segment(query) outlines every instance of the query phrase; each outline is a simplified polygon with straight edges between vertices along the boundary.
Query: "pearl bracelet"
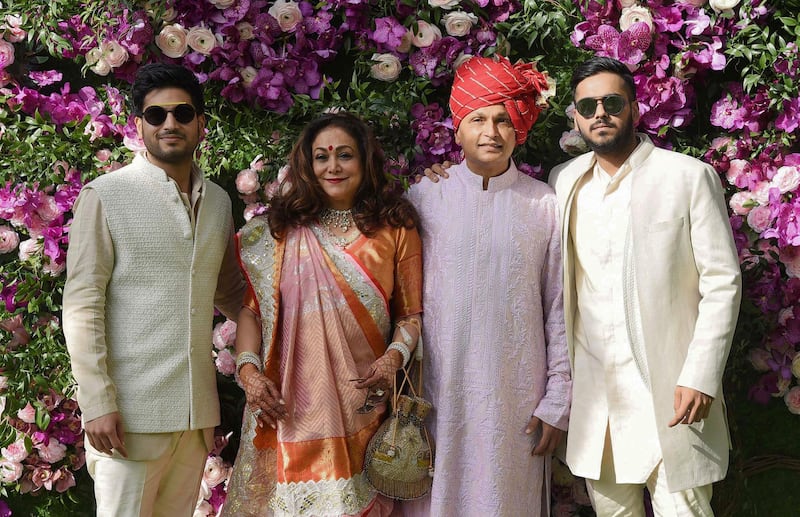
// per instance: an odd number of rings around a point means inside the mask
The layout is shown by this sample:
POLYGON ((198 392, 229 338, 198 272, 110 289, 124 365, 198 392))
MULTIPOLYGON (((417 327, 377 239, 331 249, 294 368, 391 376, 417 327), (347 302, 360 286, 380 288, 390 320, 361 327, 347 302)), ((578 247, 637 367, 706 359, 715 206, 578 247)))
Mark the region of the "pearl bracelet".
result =
POLYGON ((402 367, 406 367, 409 362, 411 357, 411 353, 408 347, 405 343, 395 341, 391 343, 387 348, 387 352, 390 350, 396 350, 402 355, 403 359, 403 363, 402 367))

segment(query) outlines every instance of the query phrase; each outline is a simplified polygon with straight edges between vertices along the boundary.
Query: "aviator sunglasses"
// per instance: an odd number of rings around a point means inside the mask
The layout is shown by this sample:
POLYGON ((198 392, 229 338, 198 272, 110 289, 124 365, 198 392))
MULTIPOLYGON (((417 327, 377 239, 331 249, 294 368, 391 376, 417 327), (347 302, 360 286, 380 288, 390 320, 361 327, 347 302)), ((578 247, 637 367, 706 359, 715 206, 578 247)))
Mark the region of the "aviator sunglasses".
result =
POLYGON ((196 111, 192 104, 184 103, 173 104, 172 110, 159 105, 154 105, 149 107, 143 111, 143 117, 145 121, 151 125, 156 126, 163 124, 166 120, 168 113, 172 113, 176 121, 181 124, 186 124, 195 119, 196 111))
POLYGON ((581 116, 588 119, 595 115, 598 101, 602 101, 603 109, 608 115, 615 116, 621 113, 627 103, 624 97, 618 94, 610 94, 602 97, 589 97, 580 99, 575 103, 576 110, 581 116))

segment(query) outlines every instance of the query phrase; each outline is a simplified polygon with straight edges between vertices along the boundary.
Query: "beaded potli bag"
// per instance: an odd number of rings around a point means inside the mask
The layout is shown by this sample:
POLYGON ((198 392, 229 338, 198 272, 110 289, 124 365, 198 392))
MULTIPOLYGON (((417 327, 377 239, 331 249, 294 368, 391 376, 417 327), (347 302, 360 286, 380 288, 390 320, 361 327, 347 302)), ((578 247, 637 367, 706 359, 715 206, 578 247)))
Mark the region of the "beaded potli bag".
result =
POLYGON ((398 375, 402 380, 399 387, 395 378, 391 402, 392 410, 390 415, 382 424, 372 438, 367 448, 364 465, 365 477, 376 490, 387 497, 403 500, 409 500, 421 498, 430 492, 433 479, 433 452, 424 420, 432 408, 432 404, 422 397, 422 347, 421 339, 411 368, 419 375, 416 389, 411 380, 408 369, 403 367, 398 375))

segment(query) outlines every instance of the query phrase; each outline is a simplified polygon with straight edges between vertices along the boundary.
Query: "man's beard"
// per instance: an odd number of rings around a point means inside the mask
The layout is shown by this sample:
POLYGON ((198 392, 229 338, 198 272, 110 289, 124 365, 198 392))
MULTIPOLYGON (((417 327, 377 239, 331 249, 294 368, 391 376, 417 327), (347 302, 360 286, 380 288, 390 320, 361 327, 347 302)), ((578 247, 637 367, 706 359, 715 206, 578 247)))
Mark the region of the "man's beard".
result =
POLYGON ((612 138, 599 141, 592 139, 581 133, 581 135, 589 148, 596 153, 601 155, 606 154, 612 154, 626 148, 628 144, 635 139, 635 133, 633 121, 631 117, 617 125, 618 132, 612 138))

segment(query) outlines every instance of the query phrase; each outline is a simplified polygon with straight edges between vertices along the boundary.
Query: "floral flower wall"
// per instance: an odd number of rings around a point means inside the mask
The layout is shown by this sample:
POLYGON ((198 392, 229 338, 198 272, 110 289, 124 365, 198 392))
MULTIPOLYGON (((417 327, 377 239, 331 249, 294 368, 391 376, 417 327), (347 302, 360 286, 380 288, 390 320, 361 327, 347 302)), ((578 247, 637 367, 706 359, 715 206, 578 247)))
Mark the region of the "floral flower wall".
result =
MULTIPOLYGON (((153 61, 180 63, 192 69, 206 86, 209 124, 198 158, 207 173, 231 192, 238 222, 264 211, 263 199, 274 187, 286 156, 303 124, 326 109, 349 109, 373 123, 389 158, 389 171, 402 184, 428 164, 459 158, 446 103, 454 68, 470 55, 500 54, 533 61, 556 82, 556 94, 516 156, 529 174, 544 178, 550 167, 586 149, 571 123, 570 69, 593 53, 625 61, 635 76, 642 119, 639 128, 661 145, 705 159, 717 169, 728 194, 731 218, 745 279, 745 299, 728 372, 754 403, 782 405, 800 415, 800 222, 800 146, 797 141, 800 112, 798 85, 800 31, 799 0, 524 0, 332 0, 323 2, 247 0, 185 0, 141 1, 60 0, 52 2, 0 1, 0 434, 0 515, 75 515, 91 506, 91 481, 83 468, 83 437, 59 317, 72 204, 83 184, 125 164, 139 148, 125 95, 138 66, 153 61)), ((235 324, 219 320, 208 348, 218 367, 227 417, 215 453, 209 459, 196 515, 215 515, 222 503, 229 460, 236 443, 236 392, 230 381, 235 324)), ((578 481, 562 468, 554 478, 554 511, 561 516, 586 511, 587 501, 578 481)))

